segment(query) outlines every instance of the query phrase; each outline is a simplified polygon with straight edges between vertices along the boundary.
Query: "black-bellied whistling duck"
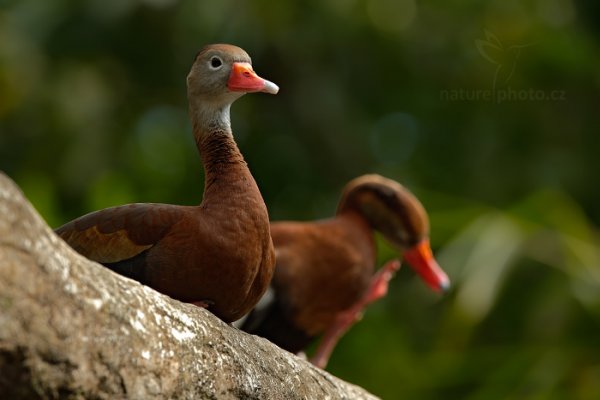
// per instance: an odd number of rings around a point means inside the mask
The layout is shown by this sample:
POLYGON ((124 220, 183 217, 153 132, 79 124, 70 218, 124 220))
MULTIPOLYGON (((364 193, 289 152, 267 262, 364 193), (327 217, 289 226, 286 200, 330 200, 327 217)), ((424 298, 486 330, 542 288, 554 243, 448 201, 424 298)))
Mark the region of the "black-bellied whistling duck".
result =
POLYGON ((231 45, 208 45, 198 53, 187 79, 189 111, 196 143, 202 159, 205 171, 204 195, 199 206, 183 206, 148 203, 139 203, 109 208, 85 215, 58 228, 56 232, 79 253, 176 299, 206 307, 225 322, 234 321, 250 311, 266 290, 272 277, 275 259, 269 228, 268 213, 260 192, 234 140, 230 124, 230 105, 247 92, 278 93, 278 86, 261 78, 253 71, 250 58, 244 50, 231 45))
POLYGON ((366 305, 385 294, 388 281, 401 264, 397 261, 390 262, 375 275, 376 249, 373 230, 380 231, 388 241, 402 252, 404 258, 431 289, 442 292, 449 288, 449 279, 433 258, 429 243, 429 225, 427 213, 417 198, 397 182, 377 175, 365 175, 350 181, 344 189, 335 218, 311 222, 276 222, 271 224, 271 233, 276 251, 276 268, 267 301, 262 301, 242 323, 242 330, 265 337, 286 350, 296 353, 302 350, 318 335, 326 333, 311 362, 323 368, 337 340, 354 321, 366 305))

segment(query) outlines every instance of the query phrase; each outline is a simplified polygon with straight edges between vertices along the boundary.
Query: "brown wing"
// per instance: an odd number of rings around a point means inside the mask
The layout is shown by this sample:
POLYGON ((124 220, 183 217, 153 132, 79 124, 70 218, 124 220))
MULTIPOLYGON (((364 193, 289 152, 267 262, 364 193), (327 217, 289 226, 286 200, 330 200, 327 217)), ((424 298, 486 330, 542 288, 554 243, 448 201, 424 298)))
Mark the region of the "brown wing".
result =
MULTIPOLYGON (((266 338, 282 348, 294 353, 304 350, 315 337, 296 323, 296 317, 297 311, 294 306, 298 303, 291 300, 292 293, 290 287, 302 280, 309 266, 305 265, 306 254, 297 253, 298 248, 304 248, 298 243, 304 240, 307 227, 312 226, 308 224, 284 222, 271 223, 271 234, 275 247, 277 264, 274 277, 269 290, 254 309, 248 315, 241 324, 240 329, 252 334, 266 338)), ((308 252, 313 249, 304 249, 308 252)), ((307 299, 303 304, 311 300, 307 299)))
POLYGON ((79 253, 88 258, 104 264, 117 262, 132 258, 151 247, 164 237, 171 227, 183 217, 185 207, 162 204, 144 203, 138 203, 109 208, 87 214, 72 221, 56 229, 57 234, 79 253))

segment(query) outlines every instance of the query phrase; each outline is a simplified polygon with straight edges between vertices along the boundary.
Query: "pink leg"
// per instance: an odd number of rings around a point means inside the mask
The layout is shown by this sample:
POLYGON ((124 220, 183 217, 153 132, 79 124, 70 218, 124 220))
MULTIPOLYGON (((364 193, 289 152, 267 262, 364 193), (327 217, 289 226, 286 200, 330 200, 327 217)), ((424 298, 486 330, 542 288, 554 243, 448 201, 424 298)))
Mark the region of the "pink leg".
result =
POLYGON ((189 303, 205 309, 214 304, 214 302, 210 300, 203 300, 199 301, 189 303))
POLYGON ((339 313, 335 320, 327 330, 324 335, 315 353, 310 360, 315 366, 324 369, 326 366, 333 350, 339 340, 355 322, 359 321, 366 306, 383 297, 387 294, 388 284, 395 272, 399 269, 401 265, 399 260, 391 260, 385 264, 382 268, 373 275, 370 285, 362 299, 346 310, 339 313))

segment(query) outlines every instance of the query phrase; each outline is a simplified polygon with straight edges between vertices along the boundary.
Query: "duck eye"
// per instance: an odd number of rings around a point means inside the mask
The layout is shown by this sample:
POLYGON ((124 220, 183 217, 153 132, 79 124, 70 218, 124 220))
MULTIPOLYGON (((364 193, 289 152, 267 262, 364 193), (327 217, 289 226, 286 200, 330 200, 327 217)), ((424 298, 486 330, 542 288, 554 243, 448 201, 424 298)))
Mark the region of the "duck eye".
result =
POLYGON ((210 67, 215 70, 221 67, 223 63, 221 59, 219 57, 215 56, 213 56, 210 60, 210 67))

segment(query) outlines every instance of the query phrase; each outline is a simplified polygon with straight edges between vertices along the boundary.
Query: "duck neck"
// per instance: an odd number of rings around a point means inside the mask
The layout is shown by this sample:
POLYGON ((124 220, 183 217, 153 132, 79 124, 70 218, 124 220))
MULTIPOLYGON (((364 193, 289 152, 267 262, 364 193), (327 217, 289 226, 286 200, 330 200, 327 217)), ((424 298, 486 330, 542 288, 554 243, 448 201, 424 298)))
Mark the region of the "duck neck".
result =
POLYGON ((376 255, 376 251, 375 236, 372 228, 369 223, 359 211, 349 208, 336 214, 335 220, 344 227, 345 234, 352 238, 350 243, 353 243, 354 249, 363 255, 364 259, 370 263, 375 261, 376 255))
MULTIPOLYGON (((223 191, 233 194, 242 191, 247 193, 249 188, 257 186, 233 137, 230 122, 230 104, 220 108, 200 107, 191 107, 190 110, 195 140, 201 157, 205 172, 205 180, 203 200, 204 205, 209 204, 213 199, 222 203, 228 200, 222 196, 223 191)), ((258 194, 258 188, 254 189, 258 194)))
POLYGON ((372 227, 369 222, 360 211, 350 207, 338 211, 335 217, 339 220, 345 221, 360 228, 364 232, 370 237, 374 236, 373 235, 372 227))

